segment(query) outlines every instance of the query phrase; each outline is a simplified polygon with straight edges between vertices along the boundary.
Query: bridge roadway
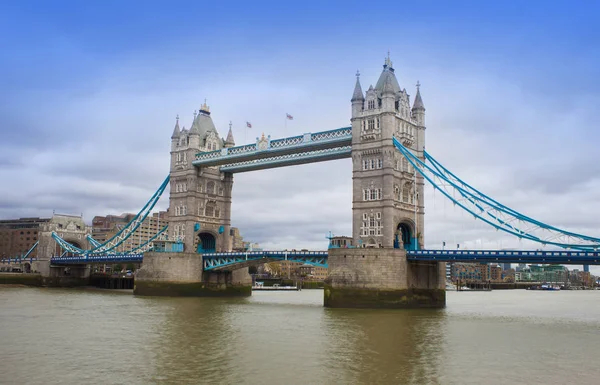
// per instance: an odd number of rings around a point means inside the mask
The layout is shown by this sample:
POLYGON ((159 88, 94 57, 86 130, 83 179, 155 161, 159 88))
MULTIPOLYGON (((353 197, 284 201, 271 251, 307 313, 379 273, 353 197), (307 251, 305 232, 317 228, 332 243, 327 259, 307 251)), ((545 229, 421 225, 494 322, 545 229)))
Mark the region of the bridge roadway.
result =
MULTIPOLYGON (((600 252, 572 251, 547 251, 513 250, 509 251, 501 250, 420 250, 418 251, 407 251, 407 259, 413 261, 461 262, 488 263, 517 263, 550 264, 600 265, 600 252)), ((327 268, 328 251, 250 251, 248 252, 212 253, 203 255, 204 270, 228 270, 233 266, 239 268, 256 264, 259 259, 262 263, 285 260, 310 264, 327 268)), ((55 257, 50 260, 53 265, 74 265, 104 263, 139 263, 143 261, 143 254, 119 255, 113 255, 88 256, 87 259, 83 257, 55 257)))

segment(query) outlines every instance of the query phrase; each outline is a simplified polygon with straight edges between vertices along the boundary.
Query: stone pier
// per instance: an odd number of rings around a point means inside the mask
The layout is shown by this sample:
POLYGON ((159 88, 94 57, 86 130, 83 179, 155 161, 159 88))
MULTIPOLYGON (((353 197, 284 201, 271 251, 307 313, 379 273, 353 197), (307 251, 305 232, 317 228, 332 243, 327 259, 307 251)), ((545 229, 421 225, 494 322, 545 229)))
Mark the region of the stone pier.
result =
POLYGON ((85 286, 89 284, 90 280, 90 273, 91 269, 89 265, 58 266, 52 266, 49 258, 47 259, 40 258, 32 263, 31 270, 41 275, 42 282, 42 286, 55 287, 70 287, 85 286))
POLYGON ((226 297, 243 296, 251 296, 252 277, 248 274, 248 267, 232 271, 204 272, 203 268, 202 255, 194 253, 146 252, 144 256, 144 261, 141 269, 136 272, 134 291, 134 295, 151 296, 185 296, 208 297, 222 296, 226 297))
POLYGON ((445 263, 413 263, 406 260, 406 250, 389 248, 365 248, 343 249, 329 249, 328 266, 328 277, 325 282, 324 303, 325 307, 340 308, 441 308, 445 307, 446 298, 445 293, 445 263))

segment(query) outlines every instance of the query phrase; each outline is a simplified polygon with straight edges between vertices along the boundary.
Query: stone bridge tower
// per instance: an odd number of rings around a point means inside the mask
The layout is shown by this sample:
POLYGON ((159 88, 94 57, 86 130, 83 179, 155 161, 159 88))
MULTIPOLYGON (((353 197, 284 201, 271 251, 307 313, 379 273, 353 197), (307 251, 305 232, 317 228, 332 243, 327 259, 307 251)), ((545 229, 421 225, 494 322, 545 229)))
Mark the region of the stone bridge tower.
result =
POLYGON ((328 274, 324 294, 326 307, 445 307, 445 265, 437 263, 425 263, 413 264, 407 260, 407 251, 418 250, 424 247, 424 178, 416 172, 393 144, 394 137, 422 160, 425 143, 425 110, 418 84, 412 108, 407 90, 400 87, 389 55, 385 60, 381 74, 375 86, 370 86, 364 94, 358 76, 351 100, 352 106, 353 228, 353 238, 356 249, 329 249, 328 274))
POLYGON ((220 138, 210 115, 210 108, 204 103, 194 118, 190 129, 180 129, 178 116, 171 139, 170 192, 169 223, 169 239, 183 242, 185 252, 200 252, 231 251, 232 243, 230 234, 231 202, 233 178, 231 173, 221 173, 217 167, 196 168, 191 164, 198 152, 220 151, 222 148, 235 146, 231 128, 226 139, 220 138))
POLYGON ((417 173, 395 147, 392 141, 393 136, 398 139, 417 156, 423 158, 425 136, 424 115, 425 111, 418 87, 412 110, 406 89, 400 88, 392 63, 388 56, 375 87, 371 85, 364 96, 362 91, 358 76, 352 98, 352 136, 353 196, 353 236, 356 246, 365 247, 403 248, 414 251, 423 247, 424 211, 423 202, 423 177, 417 173))

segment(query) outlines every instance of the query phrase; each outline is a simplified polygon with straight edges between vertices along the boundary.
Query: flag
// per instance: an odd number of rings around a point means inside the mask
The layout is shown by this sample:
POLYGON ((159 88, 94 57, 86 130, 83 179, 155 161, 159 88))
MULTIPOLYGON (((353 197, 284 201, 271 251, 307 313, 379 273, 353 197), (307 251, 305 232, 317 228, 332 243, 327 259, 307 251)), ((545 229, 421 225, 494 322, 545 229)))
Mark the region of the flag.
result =
POLYGON ((291 116, 291 115, 286 113, 286 118, 289 120, 293 120, 293 116, 291 116))
POLYGON ((246 122, 246 124, 248 128, 252 128, 252 126, 250 122, 246 122))

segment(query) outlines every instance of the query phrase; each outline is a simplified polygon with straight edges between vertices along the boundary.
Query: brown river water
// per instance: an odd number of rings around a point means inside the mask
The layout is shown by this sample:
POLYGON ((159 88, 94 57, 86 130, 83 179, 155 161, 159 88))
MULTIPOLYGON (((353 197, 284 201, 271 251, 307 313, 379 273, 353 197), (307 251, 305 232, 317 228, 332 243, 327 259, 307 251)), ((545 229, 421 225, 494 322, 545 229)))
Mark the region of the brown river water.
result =
POLYGON ((240 299, 136 297, 130 293, 83 289, 8 288, 0 286, 0 384, 546 384, 600 384, 600 291, 574 291, 546 292, 534 291, 448 292, 446 309, 440 310, 353 310, 323 308, 323 290, 306 290, 298 292, 255 292, 252 297, 240 299))

